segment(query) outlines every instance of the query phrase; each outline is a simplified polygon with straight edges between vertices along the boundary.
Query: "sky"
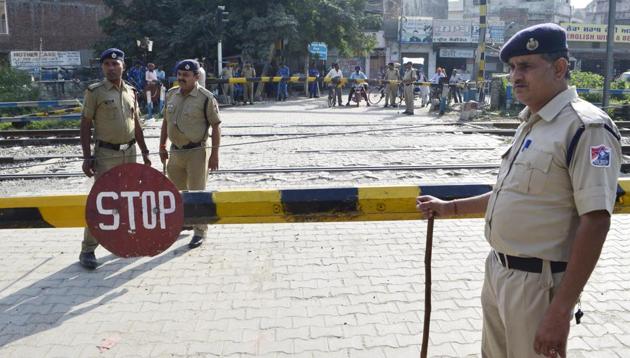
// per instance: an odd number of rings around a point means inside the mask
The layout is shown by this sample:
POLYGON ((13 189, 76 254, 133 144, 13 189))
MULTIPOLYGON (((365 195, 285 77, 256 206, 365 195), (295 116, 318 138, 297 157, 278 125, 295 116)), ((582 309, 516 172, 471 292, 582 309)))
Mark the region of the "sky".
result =
POLYGON ((591 1, 592 0, 570 0, 570 4, 576 8, 583 8, 587 6, 591 1))

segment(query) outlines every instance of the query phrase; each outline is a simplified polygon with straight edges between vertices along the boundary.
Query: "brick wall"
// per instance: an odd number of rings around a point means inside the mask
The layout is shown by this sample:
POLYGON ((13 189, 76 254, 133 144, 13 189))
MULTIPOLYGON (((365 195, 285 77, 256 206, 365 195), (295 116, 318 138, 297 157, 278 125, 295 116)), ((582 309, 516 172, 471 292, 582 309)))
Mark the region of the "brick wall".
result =
POLYGON ((0 54, 15 50, 40 50, 40 37, 43 50, 56 51, 81 50, 91 49, 96 41, 103 37, 98 21, 108 15, 108 10, 101 0, 58 0, 54 1, 18 0, 7 0, 8 35, 0 35, 0 54))

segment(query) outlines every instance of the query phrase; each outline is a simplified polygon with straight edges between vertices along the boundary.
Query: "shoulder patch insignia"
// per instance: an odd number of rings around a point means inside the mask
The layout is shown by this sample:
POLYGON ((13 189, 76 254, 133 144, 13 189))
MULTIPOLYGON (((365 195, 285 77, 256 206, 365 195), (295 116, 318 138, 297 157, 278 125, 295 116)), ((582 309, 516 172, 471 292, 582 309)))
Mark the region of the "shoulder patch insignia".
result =
POLYGON ((610 167, 611 155, 611 148, 607 147, 607 146, 603 144, 598 146, 590 146, 591 165, 595 167, 610 167))

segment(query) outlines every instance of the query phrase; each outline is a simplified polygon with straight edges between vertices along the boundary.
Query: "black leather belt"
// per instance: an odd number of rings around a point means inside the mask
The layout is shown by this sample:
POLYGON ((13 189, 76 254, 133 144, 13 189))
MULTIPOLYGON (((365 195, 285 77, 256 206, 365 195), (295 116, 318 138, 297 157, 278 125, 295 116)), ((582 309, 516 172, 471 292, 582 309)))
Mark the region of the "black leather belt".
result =
POLYGON ((114 144, 102 141, 98 141, 97 143, 98 147, 114 150, 123 150, 123 151, 128 149, 136 143, 136 139, 134 139, 130 141, 130 142, 122 144, 114 144))
MULTIPOLYGON (((535 273, 541 273, 543 265, 543 260, 538 258, 526 258, 507 255, 495 251, 495 253, 499 259, 500 263, 506 268, 535 273)), ((557 273, 566 271, 567 262, 559 262, 551 261, 550 264, 552 273, 557 273)))
POLYGON ((196 143, 190 143, 185 145, 181 147, 177 147, 177 146, 173 144, 172 147, 175 147, 171 149, 191 149, 199 147, 205 144, 204 142, 200 142, 196 143))

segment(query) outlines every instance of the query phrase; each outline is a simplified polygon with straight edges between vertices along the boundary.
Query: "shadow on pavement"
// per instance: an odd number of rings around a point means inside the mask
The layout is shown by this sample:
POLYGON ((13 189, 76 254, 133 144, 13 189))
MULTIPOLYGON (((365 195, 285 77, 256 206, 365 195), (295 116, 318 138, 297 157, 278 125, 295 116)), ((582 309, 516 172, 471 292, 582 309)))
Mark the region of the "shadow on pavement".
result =
MULTIPOLYGON (((75 318, 116 298, 124 295, 128 292, 127 288, 114 292, 117 288, 147 272, 180 256, 189 251, 187 244, 168 251, 126 271, 124 269, 142 258, 122 259, 110 254, 99 259, 101 265, 96 271, 86 271, 76 262, 51 275, 0 299, 0 347, 23 338, 60 326, 66 320, 75 318), (74 309, 96 298, 100 300, 85 307, 74 309)), ((3 291, 27 275, 27 273, 0 290, 3 291)), ((187 235, 180 235, 177 242, 187 235)))

